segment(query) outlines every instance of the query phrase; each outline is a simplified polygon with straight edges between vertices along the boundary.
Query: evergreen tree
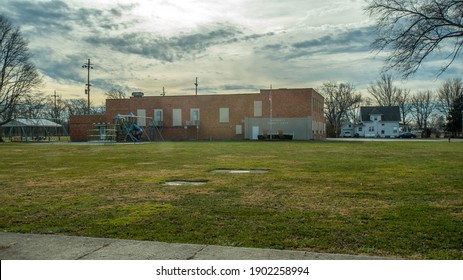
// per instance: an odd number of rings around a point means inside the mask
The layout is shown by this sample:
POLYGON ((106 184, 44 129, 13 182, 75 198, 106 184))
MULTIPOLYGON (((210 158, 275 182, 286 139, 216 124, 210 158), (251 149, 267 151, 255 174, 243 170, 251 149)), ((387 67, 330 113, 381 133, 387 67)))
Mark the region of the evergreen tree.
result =
POLYGON ((452 135, 456 136, 460 134, 462 131, 462 121, 463 99, 463 95, 459 95, 455 100, 452 105, 447 116, 447 120, 446 129, 447 131, 452 133, 452 135))

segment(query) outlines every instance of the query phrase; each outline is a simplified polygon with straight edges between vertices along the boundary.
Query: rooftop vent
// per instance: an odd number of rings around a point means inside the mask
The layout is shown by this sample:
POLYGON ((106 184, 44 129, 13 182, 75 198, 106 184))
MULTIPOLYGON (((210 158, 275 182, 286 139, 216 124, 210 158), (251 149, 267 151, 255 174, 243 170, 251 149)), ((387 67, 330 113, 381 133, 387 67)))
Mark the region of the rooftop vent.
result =
POLYGON ((142 92, 132 92, 132 96, 135 97, 143 97, 144 95, 144 93, 142 92))

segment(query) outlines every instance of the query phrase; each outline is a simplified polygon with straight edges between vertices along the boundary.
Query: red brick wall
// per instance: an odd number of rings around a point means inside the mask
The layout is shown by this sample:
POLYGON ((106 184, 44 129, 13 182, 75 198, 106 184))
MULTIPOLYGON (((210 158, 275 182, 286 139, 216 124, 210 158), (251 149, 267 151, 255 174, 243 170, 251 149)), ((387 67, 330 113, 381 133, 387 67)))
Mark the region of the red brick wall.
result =
MULTIPOLYGON (((106 102, 106 115, 112 120, 116 115, 121 114, 126 115, 130 113, 130 109, 128 99, 107 99, 106 102)), ((135 112, 132 113, 136 113, 136 110, 135 112)))
POLYGON ((261 94, 234 94, 232 95, 209 95, 187 96, 150 96, 139 98, 130 98, 130 100, 124 100, 130 105, 122 112, 112 109, 107 112, 112 115, 133 113, 137 115, 137 109, 146 109, 146 117, 154 118, 154 109, 163 109, 163 117, 164 125, 161 132, 164 138, 169 140, 192 139, 244 139, 244 130, 242 135, 236 135, 236 125, 240 125, 244 126, 244 120, 245 116, 253 116, 253 105, 255 100, 261 100, 261 94), (184 127, 185 121, 190 121, 190 111, 194 108, 200 109, 200 124, 198 128, 192 126, 184 127), (182 126, 173 127, 173 109, 181 109, 182 113, 182 126), (229 123, 219 123, 219 108, 229 108, 229 123))
MULTIPOLYGON (((269 118, 270 112, 270 104, 269 100, 270 90, 261 90, 261 93, 245 94, 233 94, 186 96, 150 96, 135 98, 106 101, 106 116, 74 116, 71 120, 71 140, 76 141, 86 141, 86 130, 90 129, 93 123, 102 122, 112 122, 117 114, 126 115, 131 112, 137 114, 137 109, 145 109, 147 118, 154 118, 154 109, 163 109, 163 116, 164 126, 160 130, 165 140, 199 139, 244 139, 244 120, 248 117, 254 117, 254 101, 262 101, 262 118, 269 118), (200 126, 184 126, 186 121, 190 121, 190 111, 193 107, 200 110, 200 126), (173 109, 182 109, 182 126, 173 127, 173 109), (229 108, 229 123, 219 123, 219 108, 229 108), (236 135, 236 125, 242 125, 242 134, 236 135)), ((323 106, 323 97, 314 90, 307 88, 305 89, 275 89, 271 90, 272 98, 272 117, 277 118, 291 118, 310 117, 315 121, 324 123, 323 106), (321 102, 321 106, 315 106, 315 102, 321 102)), ((324 131, 320 130, 317 136, 314 130, 314 138, 324 137, 324 131)), ((155 131, 154 136, 149 134, 150 138, 159 139, 158 131, 155 131)))
POLYGON ((112 120, 108 119, 107 115, 74 115, 70 117, 70 133, 71 141, 78 142, 87 141, 87 131, 92 128, 94 123, 105 123, 112 122, 112 120))
MULTIPOLYGON (((325 123, 324 108, 324 97, 311 88, 304 88, 302 89, 271 89, 261 90, 263 105, 263 117, 270 117, 270 94, 272 97, 272 118, 290 118, 311 117, 314 122, 325 123)), ((326 132, 322 129, 316 129, 315 126, 312 132, 314 139, 326 138, 326 132)))

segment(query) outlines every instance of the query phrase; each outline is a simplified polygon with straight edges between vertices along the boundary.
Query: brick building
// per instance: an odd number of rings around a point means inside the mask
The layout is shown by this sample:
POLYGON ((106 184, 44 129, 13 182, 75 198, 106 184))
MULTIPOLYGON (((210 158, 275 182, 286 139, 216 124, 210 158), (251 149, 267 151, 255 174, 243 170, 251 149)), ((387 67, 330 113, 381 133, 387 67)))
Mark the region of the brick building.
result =
POLYGON ((106 99, 106 114, 99 116, 72 116, 70 121, 71 141, 87 141, 87 131, 92 128, 94 123, 114 123, 116 116, 132 113, 138 116, 138 123, 146 133, 145 138, 152 140, 181 140, 204 139, 211 140, 222 139, 233 140, 256 139, 264 137, 280 138, 287 135, 296 140, 307 140, 325 138, 324 98, 314 90, 309 88, 302 89, 272 89, 260 90, 261 93, 243 94, 169 96, 140 96, 127 99, 106 99))

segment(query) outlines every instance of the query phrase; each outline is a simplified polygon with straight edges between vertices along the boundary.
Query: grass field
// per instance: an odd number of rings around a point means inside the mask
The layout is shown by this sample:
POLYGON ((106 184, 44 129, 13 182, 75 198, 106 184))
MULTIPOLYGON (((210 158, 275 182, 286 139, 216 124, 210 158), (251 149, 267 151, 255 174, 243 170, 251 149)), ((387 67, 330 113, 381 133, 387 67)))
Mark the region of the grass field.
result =
POLYGON ((423 142, 172 142, 132 145, 15 144, 11 143, 0 144, 0 230, 13 232, 50 233, 158 241, 301 250, 335 253, 366 254, 415 259, 463 259, 463 143, 423 142), (216 169, 267 169, 267 174, 240 174, 210 173, 216 169), (201 186, 167 186, 162 183, 173 180, 202 181, 208 182, 201 186))

